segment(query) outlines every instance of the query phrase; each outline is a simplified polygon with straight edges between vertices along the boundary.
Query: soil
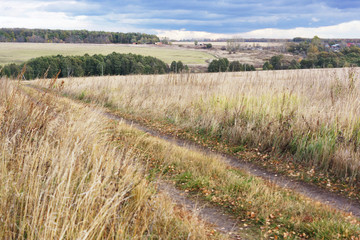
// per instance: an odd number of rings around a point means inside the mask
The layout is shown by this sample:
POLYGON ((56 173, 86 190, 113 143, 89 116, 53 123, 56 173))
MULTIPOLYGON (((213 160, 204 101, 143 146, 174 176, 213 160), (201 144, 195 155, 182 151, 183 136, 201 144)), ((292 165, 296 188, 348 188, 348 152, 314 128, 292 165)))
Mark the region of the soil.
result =
POLYGON ((240 228, 240 224, 238 220, 233 216, 229 214, 225 213, 221 209, 193 196, 190 196, 182 191, 178 190, 172 183, 168 183, 163 181, 158 181, 158 189, 162 192, 166 194, 171 198, 174 203, 178 204, 183 207, 187 210, 194 213, 201 219, 208 223, 217 231, 226 234, 231 238, 238 239, 242 239, 246 238, 246 233, 239 233, 240 228))

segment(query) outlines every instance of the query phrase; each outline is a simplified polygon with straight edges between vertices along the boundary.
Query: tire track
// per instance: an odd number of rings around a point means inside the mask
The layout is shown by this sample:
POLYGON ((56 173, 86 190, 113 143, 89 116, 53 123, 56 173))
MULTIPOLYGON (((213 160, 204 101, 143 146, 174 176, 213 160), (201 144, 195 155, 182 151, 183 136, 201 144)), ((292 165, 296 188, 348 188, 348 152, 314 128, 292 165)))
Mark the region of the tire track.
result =
POLYGON ((176 138, 173 136, 164 134, 144 126, 132 120, 125 119, 110 112, 100 111, 100 113, 111 119, 121 121, 137 129, 181 147, 184 147, 190 150, 202 152, 204 154, 214 156, 223 161, 230 166, 245 171, 254 176, 259 177, 280 187, 288 189, 305 196, 315 201, 321 202, 323 204, 328 205, 336 209, 349 213, 351 213, 355 216, 360 217, 360 206, 358 202, 347 198, 338 194, 331 192, 314 185, 308 184, 308 183, 292 179, 286 176, 279 175, 278 173, 271 172, 254 164, 242 161, 235 157, 229 155, 212 152, 211 150, 193 142, 176 138))

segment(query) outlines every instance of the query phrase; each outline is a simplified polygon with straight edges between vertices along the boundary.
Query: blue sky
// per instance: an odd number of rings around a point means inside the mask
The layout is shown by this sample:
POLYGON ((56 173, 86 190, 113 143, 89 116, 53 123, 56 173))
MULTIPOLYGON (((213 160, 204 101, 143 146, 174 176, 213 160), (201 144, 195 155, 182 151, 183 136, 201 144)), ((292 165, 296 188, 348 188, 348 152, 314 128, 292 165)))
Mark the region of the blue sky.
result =
POLYGON ((94 0, 0 0, 0 27, 17 27, 63 29, 80 29, 128 32, 137 31, 157 34, 174 38, 197 36, 221 37, 235 35, 247 37, 289 37, 311 34, 318 33, 324 37, 360 37, 360 1, 342 0, 318 1, 306 0, 302 1, 286 0, 270 0, 266 1, 260 0, 249 1, 229 0, 191 0, 173 1, 155 0, 151 1, 141 0, 106 0, 102 1, 94 0))

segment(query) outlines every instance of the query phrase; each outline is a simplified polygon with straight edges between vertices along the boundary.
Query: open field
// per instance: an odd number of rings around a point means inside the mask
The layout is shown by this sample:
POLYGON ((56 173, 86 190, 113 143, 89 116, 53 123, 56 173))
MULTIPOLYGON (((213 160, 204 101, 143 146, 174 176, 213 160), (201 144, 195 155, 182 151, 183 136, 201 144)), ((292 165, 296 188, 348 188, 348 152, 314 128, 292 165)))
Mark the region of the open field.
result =
POLYGON ((239 149, 246 147, 258 148, 262 151, 289 156, 296 165, 301 165, 313 173, 321 172, 324 176, 331 175, 350 182, 358 182, 360 174, 359 148, 360 140, 360 94, 359 69, 323 69, 318 70, 269 71, 244 73, 193 74, 152 76, 137 76, 69 79, 65 80, 63 93, 117 109, 121 112, 145 119, 169 123, 183 130, 187 130, 207 138, 215 139, 239 149))
MULTIPOLYGON (((109 126, 102 124, 107 121, 101 117, 95 119, 89 112, 100 112, 93 105, 76 103, 61 97, 56 97, 56 91, 45 96, 52 97, 51 102, 59 106, 63 106, 60 113, 66 109, 65 113, 79 115, 81 120, 85 122, 81 127, 76 125, 72 126, 78 133, 72 137, 76 139, 81 139, 81 132, 86 136, 90 136, 94 133, 105 134, 104 138, 95 138, 106 146, 116 146, 120 149, 127 149, 126 153, 131 150, 130 156, 135 155, 137 159, 136 163, 146 163, 146 168, 141 172, 152 187, 151 182, 159 178, 175 183, 177 187, 185 192, 190 192, 210 203, 219 206, 227 214, 231 214, 237 219, 241 220, 237 230, 242 231, 248 231, 253 234, 247 238, 260 239, 301 239, 308 238, 315 239, 356 238, 360 233, 360 227, 357 219, 348 214, 335 211, 319 203, 315 203, 310 199, 305 198, 291 191, 282 189, 268 182, 239 170, 230 167, 218 157, 198 152, 182 147, 175 146, 169 142, 149 135, 118 122, 114 122, 109 126), (87 124, 95 122, 102 126, 94 129, 87 124)), ((35 99, 44 96, 44 92, 27 89, 35 99)), ((191 235, 196 240, 200 234, 206 234, 206 229, 200 228, 196 235, 191 235)), ((48 88, 48 81, 40 81, 36 83, 48 88)), ((61 85, 54 85, 55 89, 61 90, 61 85)), ((60 143, 65 142, 71 145, 66 137, 60 143)), ((174 230, 170 227, 166 227, 168 233, 174 230)), ((202 235, 203 238, 209 238, 213 235, 202 235)), ((100 154, 104 149, 95 148, 100 154)), ((151 236, 156 238, 160 232, 151 236)), ((106 166, 105 159, 102 165, 106 166)), ((84 96, 79 99, 86 100, 84 96)), ((179 239, 184 239, 181 234, 179 239)), ((27 110, 23 105, 22 109, 27 110)))
POLYGON ((11 63, 21 63, 32 58, 43 56, 58 55, 58 54, 65 55, 83 55, 87 53, 90 55, 97 54, 109 54, 113 52, 122 53, 128 53, 139 54, 147 56, 152 56, 160 59, 169 64, 173 61, 177 61, 181 60, 184 64, 205 64, 207 60, 214 59, 214 56, 208 53, 194 50, 175 49, 164 47, 160 47, 153 45, 127 45, 105 44, 66 44, 44 43, 0 43, 0 65, 11 63))

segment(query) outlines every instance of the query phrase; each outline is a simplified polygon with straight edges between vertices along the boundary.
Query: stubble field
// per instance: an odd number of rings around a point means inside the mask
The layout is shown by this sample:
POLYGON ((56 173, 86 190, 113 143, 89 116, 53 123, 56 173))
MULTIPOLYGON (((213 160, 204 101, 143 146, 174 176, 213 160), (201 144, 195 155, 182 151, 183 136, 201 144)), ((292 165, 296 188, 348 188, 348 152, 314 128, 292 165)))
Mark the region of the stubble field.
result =
POLYGON ((214 56, 208 53, 194 50, 174 49, 152 45, 132 45, 100 44, 67 44, 45 43, 0 43, 0 65, 11 63, 21 63, 33 58, 44 56, 58 55, 59 54, 67 56, 72 55, 83 55, 87 53, 88 55, 101 54, 106 55, 113 52, 122 53, 128 53, 139 54, 147 56, 152 56, 160 59, 169 64, 173 61, 181 61, 185 64, 206 64, 207 60, 216 58, 214 56))

